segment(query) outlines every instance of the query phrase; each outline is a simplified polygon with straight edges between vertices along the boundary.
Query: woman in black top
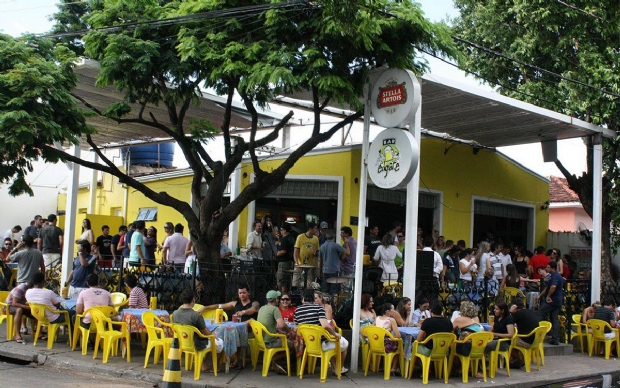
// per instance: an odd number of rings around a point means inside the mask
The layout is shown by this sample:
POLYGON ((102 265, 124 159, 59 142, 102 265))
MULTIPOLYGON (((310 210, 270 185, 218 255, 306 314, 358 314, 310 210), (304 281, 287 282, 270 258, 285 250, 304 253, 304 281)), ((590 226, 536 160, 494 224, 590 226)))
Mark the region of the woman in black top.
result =
POLYGON ((502 288, 507 287, 519 288, 521 278, 517 272, 516 267, 512 264, 508 264, 506 267, 507 276, 503 278, 502 283, 502 288))
MULTIPOLYGON (((491 330, 494 335, 494 340, 489 342, 486 347, 486 352, 488 353, 495 350, 499 339, 510 338, 514 335, 514 322, 508 306, 505 302, 500 300, 494 305, 494 314, 495 318, 493 326, 491 330)), ((510 341, 504 341, 500 346, 500 351, 506 351, 510 345, 510 341)))

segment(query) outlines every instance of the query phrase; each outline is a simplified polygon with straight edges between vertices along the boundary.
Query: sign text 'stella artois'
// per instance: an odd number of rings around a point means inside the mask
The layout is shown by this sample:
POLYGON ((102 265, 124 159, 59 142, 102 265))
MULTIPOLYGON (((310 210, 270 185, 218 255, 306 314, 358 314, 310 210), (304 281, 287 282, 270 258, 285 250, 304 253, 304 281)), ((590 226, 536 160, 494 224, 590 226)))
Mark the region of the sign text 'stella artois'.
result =
POLYGON ((383 87, 379 87, 379 95, 377 101, 377 106, 380 108, 384 108, 395 105, 404 104, 407 102, 407 93, 404 82, 400 84, 395 84, 395 81, 392 80, 392 82, 387 84, 391 86, 383 87))

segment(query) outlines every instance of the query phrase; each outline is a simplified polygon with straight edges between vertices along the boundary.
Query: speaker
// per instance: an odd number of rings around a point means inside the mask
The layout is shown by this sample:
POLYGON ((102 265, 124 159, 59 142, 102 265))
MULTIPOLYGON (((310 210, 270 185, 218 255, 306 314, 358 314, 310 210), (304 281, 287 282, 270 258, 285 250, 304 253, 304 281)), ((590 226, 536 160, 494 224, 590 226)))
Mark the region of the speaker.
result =
POLYGON ((557 161, 557 141, 555 140, 551 140, 553 141, 549 141, 541 142, 542 153, 543 155, 543 160, 545 163, 550 162, 555 162, 556 159, 557 161))
POLYGON ((416 281, 425 281, 434 279, 433 273, 434 267, 434 258, 435 252, 431 251, 418 251, 416 257, 417 262, 416 265, 416 281))

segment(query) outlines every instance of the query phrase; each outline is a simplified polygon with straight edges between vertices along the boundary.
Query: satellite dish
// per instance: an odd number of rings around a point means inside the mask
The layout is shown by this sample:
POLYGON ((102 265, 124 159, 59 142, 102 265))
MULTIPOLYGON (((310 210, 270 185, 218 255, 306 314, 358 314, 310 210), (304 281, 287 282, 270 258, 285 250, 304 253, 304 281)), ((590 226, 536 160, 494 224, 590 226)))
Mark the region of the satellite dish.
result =
POLYGON ((583 222, 579 222, 577 232, 580 240, 585 244, 591 244, 592 240, 592 232, 587 228, 583 222))

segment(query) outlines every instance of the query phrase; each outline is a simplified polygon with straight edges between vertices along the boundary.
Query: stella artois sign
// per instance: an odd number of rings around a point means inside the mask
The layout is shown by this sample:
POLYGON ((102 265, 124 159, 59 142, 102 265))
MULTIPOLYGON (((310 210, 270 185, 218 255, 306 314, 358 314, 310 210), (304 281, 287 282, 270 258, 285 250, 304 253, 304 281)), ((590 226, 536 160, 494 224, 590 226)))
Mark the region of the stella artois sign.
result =
POLYGON ((420 104, 420 92, 414 89, 420 87, 415 76, 411 71, 398 69, 390 69, 383 72, 377 80, 373 88, 371 96, 372 102, 371 107, 372 113, 376 121, 380 126, 387 127, 403 127, 413 122, 415 118, 415 114, 420 104))

